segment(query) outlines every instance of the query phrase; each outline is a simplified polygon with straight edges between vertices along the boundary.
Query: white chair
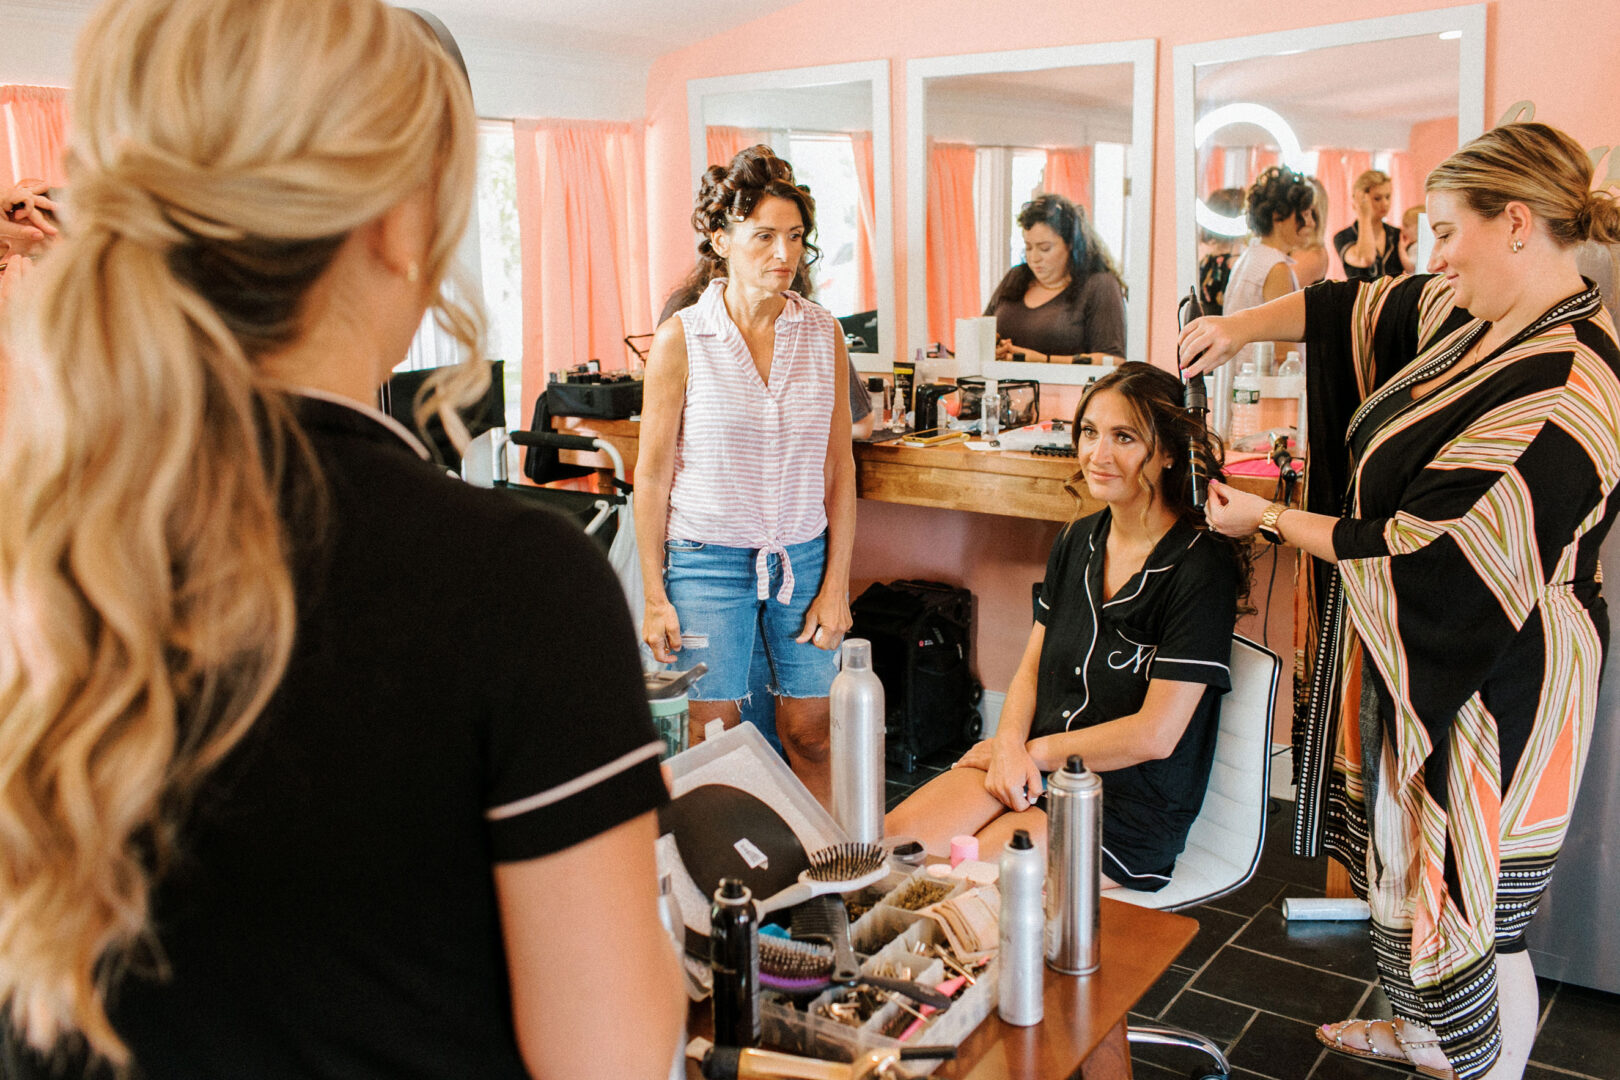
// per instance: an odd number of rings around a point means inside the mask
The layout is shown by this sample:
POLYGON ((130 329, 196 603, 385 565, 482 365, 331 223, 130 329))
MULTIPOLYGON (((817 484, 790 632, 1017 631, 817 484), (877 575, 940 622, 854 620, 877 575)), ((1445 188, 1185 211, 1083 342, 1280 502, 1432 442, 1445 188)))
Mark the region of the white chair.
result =
MULTIPOLYGON (((1150 893, 1121 888, 1107 891, 1108 897, 1146 907, 1179 911, 1216 899, 1241 887, 1252 877, 1262 854, 1269 797, 1269 770, 1272 723, 1281 662, 1276 653, 1234 634, 1230 663, 1232 688, 1222 699, 1214 758, 1204 801, 1166 888, 1150 893)), ((1219 1077, 1228 1076, 1230 1068, 1220 1048, 1205 1037, 1183 1029, 1162 1027, 1130 1027, 1128 1042, 1189 1047, 1203 1050, 1215 1060, 1219 1077)))

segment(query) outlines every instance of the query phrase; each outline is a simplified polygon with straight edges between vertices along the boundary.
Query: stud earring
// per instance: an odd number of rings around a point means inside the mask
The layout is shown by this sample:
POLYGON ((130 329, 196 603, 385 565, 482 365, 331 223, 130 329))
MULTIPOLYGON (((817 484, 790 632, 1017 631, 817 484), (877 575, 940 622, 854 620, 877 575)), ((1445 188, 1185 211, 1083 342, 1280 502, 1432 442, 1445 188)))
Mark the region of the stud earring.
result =
POLYGON ((1512 241, 1510 250, 1514 254, 1520 253, 1524 246, 1524 240, 1516 238, 1512 241))
POLYGON ((413 260, 408 265, 405 272, 405 277, 408 283, 414 284, 419 282, 421 274, 419 264, 413 260))

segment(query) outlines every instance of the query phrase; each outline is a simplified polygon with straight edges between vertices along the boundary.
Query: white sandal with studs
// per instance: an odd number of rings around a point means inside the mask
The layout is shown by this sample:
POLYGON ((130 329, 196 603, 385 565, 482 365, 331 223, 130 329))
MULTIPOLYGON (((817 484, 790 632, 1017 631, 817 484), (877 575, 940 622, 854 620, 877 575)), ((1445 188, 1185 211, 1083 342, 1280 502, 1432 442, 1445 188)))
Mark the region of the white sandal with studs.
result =
POLYGON ((1402 1063, 1414 1069, 1421 1075, 1439 1080, 1454 1080, 1454 1071, 1448 1067, 1443 1069, 1418 1063, 1412 1060, 1410 1051, 1441 1046, 1438 1039, 1407 1039, 1401 1032, 1401 1027, 1394 1021, 1379 1019, 1371 1020, 1356 1018, 1337 1023, 1335 1031, 1330 1031, 1335 1025, 1325 1024, 1315 1030, 1317 1040, 1333 1051, 1354 1057, 1378 1060, 1389 1063, 1402 1063), (1379 1050, 1373 1040, 1373 1031, 1380 1025, 1386 1028, 1401 1052, 1396 1054, 1379 1050), (1344 1045, 1343 1038, 1345 1032, 1357 1024, 1361 1025, 1367 1048, 1362 1048, 1344 1045))

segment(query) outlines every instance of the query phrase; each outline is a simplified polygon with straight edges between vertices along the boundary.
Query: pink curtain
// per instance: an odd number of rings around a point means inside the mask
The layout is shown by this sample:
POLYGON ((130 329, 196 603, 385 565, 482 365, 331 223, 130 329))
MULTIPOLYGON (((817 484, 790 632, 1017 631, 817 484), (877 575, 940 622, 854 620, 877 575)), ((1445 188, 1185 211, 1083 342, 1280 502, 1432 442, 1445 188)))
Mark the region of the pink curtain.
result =
POLYGON ((0 148, 7 148, 5 153, 0 153, 0 179, 7 187, 21 179, 43 179, 53 185, 64 184, 63 153, 66 145, 69 120, 69 91, 63 88, 22 85, 0 85, 0 116, 9 105, 10 133, 0 124, 0 148), (17 154, 15 169, 7 146, 11 141, 7 134, 14 137, 17 154))
POLYGON ((622 339, 628 333, 646 333, 653 329, 646 247, 646 201, 641 128, 626 123, 550 120, 519 120, 515 122, 517 190, 523 273, 523 416, 530 416, 533 401, 544 387, 548 373, 596 358, 605 370, 627 368, 630 355, 622 339))
POLYGON ((976 153, 972 145, 931 142, 929 154, 926 253, 929 338, 954 349, 954 323, 956 318, 978 316, 982 311, 978 280, 978 256, 974 218, 973 184, 976 153))
POLYGON ((1246 189, 1265 169, 1280 164, 1280 155, 1278 151, 1259 147, 1250 147, 1248 151, 1248 181, 1245 185, 1246 189))
POLYGON ((1092 151, 1090 147, 1047 149, 1044 185, 1046 191, 1061 195, 1077 205, 1083 206, 1089 214, 1093 208, 1092 151))
POLYGON ((727 165, 737 153, 752 146, 765 142, 765 132, 733 126, 706 126, 707 165, 727 165))
POLYGON ((1329 249, 1329 278, 1343 279, 1345 275, 1333 243, 1334 235, 1356 220, 1351 192, 1355 178, 1370 167, 1371 153, 1364 151, 1336 148, 1321 148, 1318 152, 1317 178, 1321 181, 1328 195, 1329 205, 1324 240, 1329 249))
POLYGON ((874 255, 875 217, 875 189, 873 141, 871 132, 852 132, 850 136, 859 194, 859 209, 856 240, 857 290, 857 311, 871 311, 877 308, 874 255))

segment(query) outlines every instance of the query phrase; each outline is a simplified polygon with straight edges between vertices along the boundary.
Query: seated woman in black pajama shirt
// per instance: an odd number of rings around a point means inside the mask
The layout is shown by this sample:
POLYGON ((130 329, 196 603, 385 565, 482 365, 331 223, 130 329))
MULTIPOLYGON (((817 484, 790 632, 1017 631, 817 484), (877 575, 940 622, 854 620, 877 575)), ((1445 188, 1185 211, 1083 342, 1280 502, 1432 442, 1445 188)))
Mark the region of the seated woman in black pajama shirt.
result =
POLYGON ((1043 838, 1042 776, 1076 753, 1103 779, 1104 887, 1125 886, 1151 892, 1164 886, 1200 807, 1211 766, 1220 697, 1230 687, 1228 663, 1238 600, 1248 592, 1248 564, 1244 549, 1205 528, 1202 514, 1191 506, 1188 475, 1189 446, 1196 448, 1210 476, 1220 476, 1219 453, 1208 434, 1185 413, 1178 378, 1144 363, 1127 363, 1094 384, 1077 409, 1074 439, 1079 469, 1075 477, 1105 509, 1067 525, 1054 543, 1037 606, 1036 622, 1003 706, 997 732, 887 815, 887 832, 917 836, 935 853, 944 853, 952 836, 976 833, 987 858, 1021 828, 1043 838))

